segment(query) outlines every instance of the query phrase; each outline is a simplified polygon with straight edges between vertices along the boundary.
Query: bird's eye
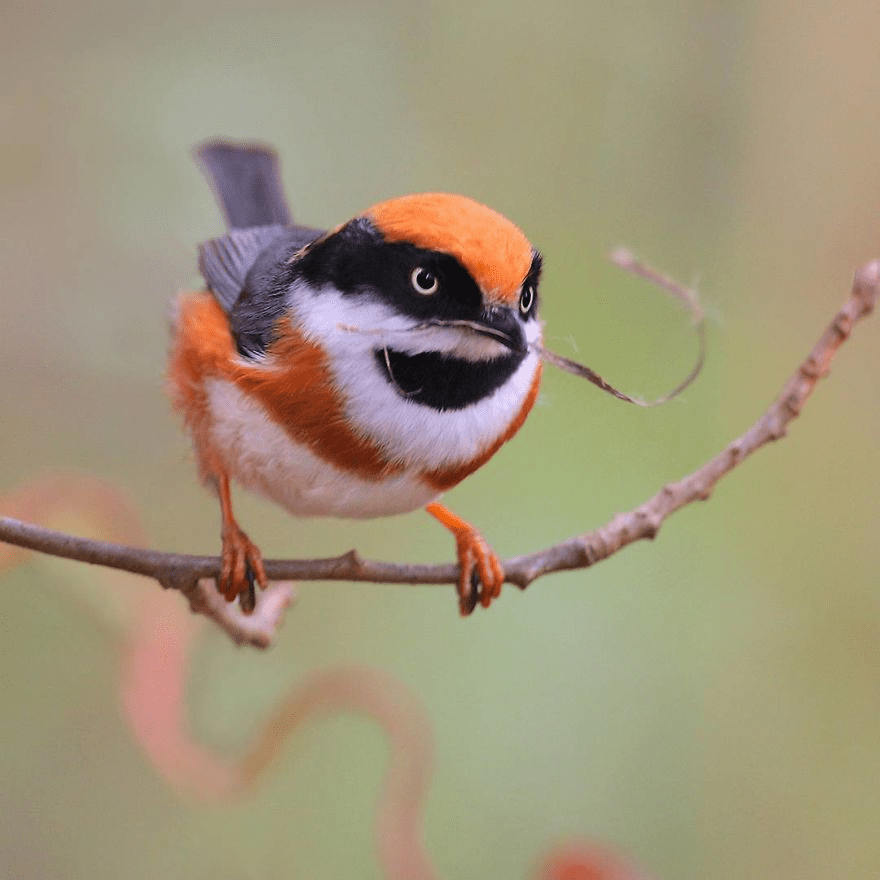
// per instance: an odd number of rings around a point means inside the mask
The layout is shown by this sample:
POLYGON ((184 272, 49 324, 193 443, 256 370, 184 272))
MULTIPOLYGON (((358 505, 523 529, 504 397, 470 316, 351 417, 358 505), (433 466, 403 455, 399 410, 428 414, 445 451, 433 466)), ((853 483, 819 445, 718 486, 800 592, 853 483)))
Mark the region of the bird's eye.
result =
POLYGON ((528 314, 534 304, 535 298, 535 288, 530 284, 525 286, 524 286, 521 293, 519 306, 521 314, 524 316, 528 314))
POLYGON ((423 267, 417 267, 412 272, 410 278, 412 287, 418 294, 428 296, 436 293, 439 288, 439 279, 433 272, 423 267))

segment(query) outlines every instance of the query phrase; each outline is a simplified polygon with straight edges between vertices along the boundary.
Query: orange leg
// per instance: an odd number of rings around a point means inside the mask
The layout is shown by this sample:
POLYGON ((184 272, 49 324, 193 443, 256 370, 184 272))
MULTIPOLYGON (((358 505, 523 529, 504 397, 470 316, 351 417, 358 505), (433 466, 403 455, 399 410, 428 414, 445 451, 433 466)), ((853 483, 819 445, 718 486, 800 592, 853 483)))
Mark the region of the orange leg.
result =
POLYGON ((472 526, 439 504, 431 503, 424 509, 450 530, 455 538, 460 569, 458 589, 461 616, 468 616, 474 609, 478 601, 485 607, 489 607, 493 599, 499 596, 505 577, 503 568, 498 558, 478 531, 472 526))
POLYGON ((260 551, 239 526, 232 512, 231 496, 228 476, 224 473, 218 475, 217 486, 221 509, 222 525, 221 531, 222 545, 222 557, 221 572, 217 584, 218 590, 230 602, 239 596, 242 610, 249 614, 255 606, 254 580, 265 590, 268 583, 264 568, 260 551))

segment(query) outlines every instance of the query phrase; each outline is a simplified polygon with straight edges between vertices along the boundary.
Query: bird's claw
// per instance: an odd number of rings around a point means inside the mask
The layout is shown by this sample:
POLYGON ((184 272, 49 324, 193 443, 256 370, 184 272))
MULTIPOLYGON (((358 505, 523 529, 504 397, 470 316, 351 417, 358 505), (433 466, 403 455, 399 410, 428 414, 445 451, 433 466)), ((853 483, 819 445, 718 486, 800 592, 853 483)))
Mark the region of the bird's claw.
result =
POLYGON ((503 568, 499 559, 479 532, 471 527, 469 530, 455 533, 460 570, 457 588, 461 616, 469 616, 479 603, 487 609, 493 600, 499 597, 505 577, 503 568))
POLYGON ((255 606, 255 582, 264 590, 268 582, 259 549, 237 525, 230 524, 223 529, 222 540, 221 570, 217 585, 218 590, 230 603, 240 596, 241 610, 250 615, 255 606))
POLYGON ((460 571, 457 587, 461 616, 469 616, 479 602, 484 607, 489 607, 493 599, 499 597, 505 578, 504 570, 499 559, 477 529, 438 503, 430 503, 425 509, 450 531, 455 538, 460 571))

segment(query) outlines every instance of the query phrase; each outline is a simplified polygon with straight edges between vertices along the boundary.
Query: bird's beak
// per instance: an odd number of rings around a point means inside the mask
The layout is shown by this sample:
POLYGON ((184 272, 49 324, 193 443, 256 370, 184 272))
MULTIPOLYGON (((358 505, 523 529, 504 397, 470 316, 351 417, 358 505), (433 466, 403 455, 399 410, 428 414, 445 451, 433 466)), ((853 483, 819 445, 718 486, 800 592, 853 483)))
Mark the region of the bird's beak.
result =
POLYGON ((502 307, 495 307, 484 310, 480 320, 452 319, 438 319, 430 322, 432 326, 452 327, 465 328, 475 333, 497 341, 512 351, 519 354, 525 354, 528 350, 524 334, 517 316, 512 310, 502 307))

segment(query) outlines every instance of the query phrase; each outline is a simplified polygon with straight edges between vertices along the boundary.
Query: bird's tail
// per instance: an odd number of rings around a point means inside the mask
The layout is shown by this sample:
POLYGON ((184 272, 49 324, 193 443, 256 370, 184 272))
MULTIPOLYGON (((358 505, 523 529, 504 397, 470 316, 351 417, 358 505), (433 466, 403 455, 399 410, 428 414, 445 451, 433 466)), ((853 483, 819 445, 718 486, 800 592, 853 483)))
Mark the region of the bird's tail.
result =
POLYGON ((203 143, 195 151, 197 159, 213 188, 230 229, 241 229, 275 224, 285 226, 290 225, 291 219, 281 180, 277 155, 271 148, 256 143, 240 143, 218 140, 203 143))

